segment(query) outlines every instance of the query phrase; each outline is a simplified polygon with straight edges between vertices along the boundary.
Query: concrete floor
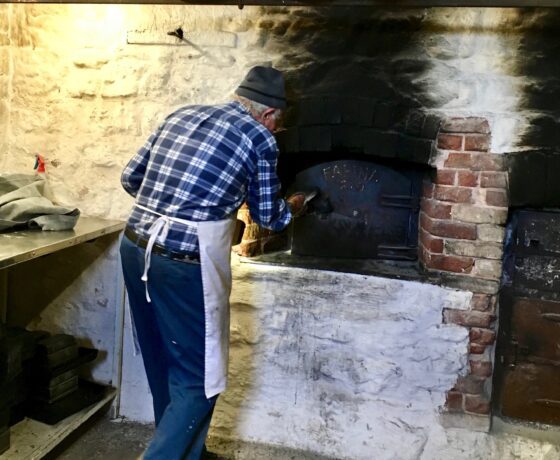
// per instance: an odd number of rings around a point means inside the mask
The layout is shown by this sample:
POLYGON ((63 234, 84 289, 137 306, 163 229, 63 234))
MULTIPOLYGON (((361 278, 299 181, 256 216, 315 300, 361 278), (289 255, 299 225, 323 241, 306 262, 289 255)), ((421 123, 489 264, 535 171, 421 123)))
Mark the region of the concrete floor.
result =
POLYGON ((120 419, 110 420, 105 417, 100 417, 87 423, 69 437, 48 456, 45 460, 52 460, 56 459, 67 460, 135 460, 145 449, 153 433, 153 426, 124 421, 120 419))
MULTIPOLYGON (((451 430, 447 437, 458 438, 448 446, 445 455, 433 457, 438 459, 445 458, 451 460, 461 459, 496 460, 560 460, 560 427, 545 426, 538 429, 524 423, 494 418, 493 435, 487 439, 480 433, 471 433, 460 430, 455 433, 451 430), (486 448, 475 449, 477 443, 491 442, 486 448)), ((145 449, 153 433, 153 426, 130 422, 122 419, 110 420, 104 415, 87 423, 50 454, 45 460, 136 460, 145 449)), ((217 439, 210 437, 208 441, 208 448, 229 460, 338 460, 303 451, 246 443, 220 443, 217 439)))
MULTIPOLYGON (((54 450, 45 460, 136 460, 145 449, 150 440, 153 433, 153 426, 135 423, 120 419, 110 420, 106 417, 101 417, 89 422, 54 450)), ((320 456, 307 452, 246 443, 230 444, 221 444, 214 439, 210 438, 207 444, 209 449, 231 460, 337 460, 331 458, 320 456)))

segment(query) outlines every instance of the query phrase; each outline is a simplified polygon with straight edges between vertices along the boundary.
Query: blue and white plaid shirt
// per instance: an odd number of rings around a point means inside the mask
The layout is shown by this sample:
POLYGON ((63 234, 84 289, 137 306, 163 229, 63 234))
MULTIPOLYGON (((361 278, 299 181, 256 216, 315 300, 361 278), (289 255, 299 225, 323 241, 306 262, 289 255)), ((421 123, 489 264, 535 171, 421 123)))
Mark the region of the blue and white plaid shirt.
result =
MULTIPOLYGON (((259 225, 277 231, 283 229, 291 219, 289 208, 284 200, 279 197, 280 184, 276 174, 276 167, 278 152, 276 141, 270 132, 253 118, 238 101, 222 105, 184 107, 169 115, 162 125, 149 137, 145 144, 131 160, 122 173, 121 182, 125 190, 136 199, 136 203, 166 216, 195 221, 212 221, 228 218, 247 200, 252 219, 259 225)), ((194 227, 172 221, 166 240, 157 242, 172 251, 198 253, 198 238, 194 227)), ((127 225, 141 236, 148 239, 147 230, 158 216, 134 206, 127 225)))

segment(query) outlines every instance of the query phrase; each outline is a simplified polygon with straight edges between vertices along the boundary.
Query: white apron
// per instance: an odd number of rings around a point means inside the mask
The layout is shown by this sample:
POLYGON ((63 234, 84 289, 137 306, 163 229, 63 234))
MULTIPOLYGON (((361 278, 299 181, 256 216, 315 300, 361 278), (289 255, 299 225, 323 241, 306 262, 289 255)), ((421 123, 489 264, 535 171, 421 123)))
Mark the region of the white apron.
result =
POLYGON ((205 379, 204 383, 206 397, 210 398, 224 391, 226 387, 229 346, 229 300, 232 279, 231 272, 231 246, 235 224, 235 217, 216 221, 196 222, 162 215, 140 205, 135 205, 139 208, 159 216, 148 231, 150 235, 145 254, 145 269, 142 278, 146 285, 146 299, 151 302, 148 291, 148 273, 150 264, 151 250, 158 237, 165 241, 171 221, 196 227, 199 245, 205 316, 205 379))

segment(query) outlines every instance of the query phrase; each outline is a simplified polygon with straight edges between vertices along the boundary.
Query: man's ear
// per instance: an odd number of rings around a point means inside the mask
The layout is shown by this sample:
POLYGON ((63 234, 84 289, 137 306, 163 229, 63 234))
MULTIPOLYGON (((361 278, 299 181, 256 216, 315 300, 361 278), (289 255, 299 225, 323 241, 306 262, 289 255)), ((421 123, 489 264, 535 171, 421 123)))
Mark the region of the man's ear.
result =
POLYGON ((276 109, 272 108, 269 108, 264 111, 263 110, 262 117, 263 119, 267 119, 271 117, 274 113, 276 109))

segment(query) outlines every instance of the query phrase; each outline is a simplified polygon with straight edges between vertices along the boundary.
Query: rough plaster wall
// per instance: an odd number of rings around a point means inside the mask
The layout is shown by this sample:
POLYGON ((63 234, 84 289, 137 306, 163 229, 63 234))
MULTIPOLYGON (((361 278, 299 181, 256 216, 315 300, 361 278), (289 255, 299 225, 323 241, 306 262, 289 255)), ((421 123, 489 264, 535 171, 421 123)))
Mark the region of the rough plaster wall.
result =
POLYGON ((464 328, 441 324, 443 308, 468 308, 472 294, 420 283, 323 271, 235 264, 232 300, 230 388, 220 397, 213 423, 213 435, 239 437, 259 442, 293 446, 341 458, 376 459, 394 458, 395 453, 391 446, 401 445, 400 459, 417 459, 434 430, 442 430, 437 420, 439 408, 445 403, 445 391, 453 386, 457 375, 466 371, 468 333, 464 328))

